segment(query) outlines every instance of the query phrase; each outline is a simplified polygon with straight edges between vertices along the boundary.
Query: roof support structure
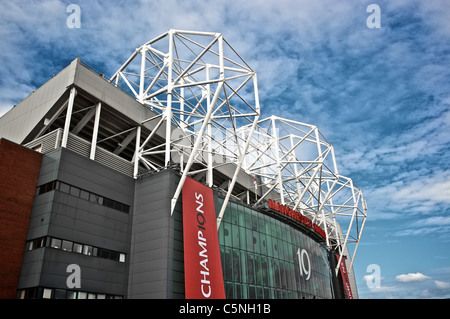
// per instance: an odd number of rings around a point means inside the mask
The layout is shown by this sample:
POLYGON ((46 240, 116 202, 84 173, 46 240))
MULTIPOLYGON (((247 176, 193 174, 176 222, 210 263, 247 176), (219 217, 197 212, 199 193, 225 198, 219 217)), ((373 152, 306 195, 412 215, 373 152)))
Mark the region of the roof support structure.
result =
POLYGON ((67 147, 67 143, 69 134, 71 119, 75 97, 77 92, 75 87, 72 87, 66 112, 66 117, 63 134, 62 141, 62 147, 67 147))
MULTIPOLYGON (((332 145, 327 142, 316 126, 274 116, 259 120, 254 132, 243 168, 257 180, 267 190, 253 205, 258 206, 261 202, 269 198, 300 212, 322 228, 326 235, 326 243, 330 249, 338 251, 341 257, 350 243, 356 243, 350 265, 351 269, 367 215, 367 207, 360 190, 353 184, 352 180, 339 174, 332 145), (347 227, 344 234, 341 230, 343 226, 347 227)), ((254 129, 248 126, 241 129, 246 130, 254 129)), ((340 259, 337 266, 339 270, 340 259)))
MULTIPOLYGON (((136 148, 134 158, 134 177, 139 177, 139 168, 151 171, 157 171, 175 164, 179 165, 182 175, 171 201, 171 215, 174 210, 185 180, 189 176, 200 178, 210 187, 215 185, 213 171, 223 165, 231 163, 235 168, 232 179, 227 183, 229 187, 217 220, 217 227, 219 227, 228 202, 232 195, 239 173, 243 170, 260 184, 255 186, 255 206, 270 198, 304 214, 325 231, 327 247, 339 252, 341 257, 350 243, 356 243, 350 267, 353 261, 366 218, 367 207, 361 192, 350 179, 339 174, 332 145, 328 143, 316 126, 274 116, 260 120, 260 107, 256 74, 219 33, 176 30, 170 30, 138 48, 109 80, 135 96, 137 100, 155 113, 154 117, 142 121, 142 126, 151 121, 155 124, 145 141, 141 142, 141 125, 136 128, 136 148), (164 155, 163 164, 154 162, 151 157, 164 155), (254 87, 248 87, 251 80, 254 87), (256 195, 259 188, 262 195, 256 195), (341 227, 346 229, 344 234, 341 227)), ((250 194, 247 190, 246 201, 250 202, 250 194)))
MULTIPOLYGON (((177 30, 172 29, 139 47, 111 78, 111 82, 134 95, 138 101, 157 114, 152 120, 157 120, 156 125, 143 143, 136 137, 140 147, 136 147, 134 173, 137 179, 140 166, 151 171, 163 169, 178 163, 183 174, 172 199, 172 212, 179 196, 186 177, 206 169, 206 184, 211 187, 215 184, 213 174, 214 169, 227 163, 233 163, 236 169, 230 185, 234 185, 246 154, 246 149, 248 137, 239 136, 237 128, 243 125, 253 125, 259 117, 260 111, 256 74, 226 41, 220 33, 177 30), (164 165, 152 163, 151 156, 164 154, 164 165), (156 139, 156 130, 163 136, 164 141, 156 139), (253 79, 253 86, 248 84, 253 79)), ((142 121, 141 126, 146 123, 149 119, 142 121)))
POLYGON ((97 143, 98 133, 100 120, 101 106, 101 102, 99 102, 96 104, 95 111, 95 118, 93 131, 92 138, 91 148, 90 155, 90 159, 94 160, 95 158, 97 143))

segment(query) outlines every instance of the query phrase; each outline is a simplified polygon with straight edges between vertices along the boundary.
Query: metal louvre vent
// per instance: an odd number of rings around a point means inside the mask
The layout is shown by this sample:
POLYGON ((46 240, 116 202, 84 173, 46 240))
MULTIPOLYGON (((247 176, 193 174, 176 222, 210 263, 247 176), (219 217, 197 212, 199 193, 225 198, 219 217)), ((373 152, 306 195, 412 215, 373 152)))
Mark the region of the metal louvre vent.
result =
POLYGON ((133 163, 130 162, 114 154, 97 146, 96 151, 95 161, 96 161, 104 165, 122 173, 128 176, 133 176, 133 163))
POLYGON ((57 129, 55 130, 50 132, 24 145, 26 147, 31 149, 36 150, 43 154, 45 154, 59 147, 61 143, 61 138, 63 130, 61 129, 57 129))
POLYGON ((69 134, 69 136, 67 142, 67 148, 83 156, 88 157, 90 156, 90 143, 83 139, 79 137, 72 134, 69 134))
MULTIPOLYGON (((97 146, 95 160, 96 161, 110 168, 129 176, 133 176, 133 163, 104 149, 97 146)), ((26 147, 38 151, 43 154, 45 154, 58 148, 61 146, 61 138, 63 133, 63 129, 57 129, 32 141, 24 145, 26 147)), ((90 157, 90 153, 91 143, 88 141, 71 133, 70 132, 67 142, 67 148, 85 157, 90 157)))

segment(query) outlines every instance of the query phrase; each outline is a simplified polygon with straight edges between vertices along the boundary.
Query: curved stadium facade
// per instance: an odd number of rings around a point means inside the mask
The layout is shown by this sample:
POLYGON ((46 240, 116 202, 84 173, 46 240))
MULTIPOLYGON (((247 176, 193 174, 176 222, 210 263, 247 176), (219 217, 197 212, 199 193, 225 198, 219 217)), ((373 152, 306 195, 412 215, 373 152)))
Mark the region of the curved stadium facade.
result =
POLYGON ((333 148, 316 126, 274 116, 262 119, 256 74, 219 33, 170 30, 138 48, 110 79, 92 69, 80 60, 76 60, 0 118, 0 146, 2 187, 9 190, 1 195, 1 244, 9 246, 8 258, 2 255, 2 298, 258 298, 281 299, 324 298, 358 298, 353 264, 365 222, 367 208, 361 192, 350 179, 339 174, 333 148), (75 265, 83 275, 76 279, 70 270, 75 265))

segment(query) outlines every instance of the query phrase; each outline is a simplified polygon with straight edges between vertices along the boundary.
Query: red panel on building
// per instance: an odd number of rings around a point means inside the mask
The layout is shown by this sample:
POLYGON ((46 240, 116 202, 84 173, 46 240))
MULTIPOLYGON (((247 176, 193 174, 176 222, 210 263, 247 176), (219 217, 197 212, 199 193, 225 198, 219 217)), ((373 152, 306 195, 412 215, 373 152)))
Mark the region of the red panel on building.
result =
MULTIPOLYGON (((346 266, 346 263, 344 258, 342 258, 340 265, 340 272, 345 292, 348 299, 353 299, 353 297, 350 283, 346 266)), ((336 255, 337 261, 339 261, 340 256, 338 255, 336 255)))
POLYGON ((182 192, 183 210, 184 255, 185 283, 185 297, 188 299, 224 299, 225 295, 216 222, 213 192, 210 188, 188 177, 184 183, 182 192))
POLYGON ((0 279, 0 299, 12 298, 16 298, 16 292, 22 263, 29 223, 30 216, 33 204, 42 157, 40 153, 35 152, 4 139, 0 139, 0 279))

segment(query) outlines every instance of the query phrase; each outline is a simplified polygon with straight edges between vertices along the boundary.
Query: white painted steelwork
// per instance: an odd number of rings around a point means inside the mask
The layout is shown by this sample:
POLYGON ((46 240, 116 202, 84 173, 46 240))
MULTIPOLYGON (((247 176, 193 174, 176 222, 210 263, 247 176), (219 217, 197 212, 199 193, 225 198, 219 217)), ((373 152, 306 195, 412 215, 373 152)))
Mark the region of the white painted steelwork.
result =
POLYGON ((360 189, 353 184, 352 180, 339 174, 333 147, 324 137, 316 126, 274 116, 260 120, 260 109, 256 74, 219 33, 171 30, 140 46, 112 77, 110 81, 133 94, 138 101, 153 111, 156 115, 140 124, 153 123, 153 129, 143 142, 141 138, 141 125, 136 128, 136 144, 134 158, 134 178, 138 177, 140 164, 150 172, 163 169, 175 164, 180 166, 182 175, 172 199, 171 214, 187 176, 205 172, 207 186, 214 186, 213 171, 223 165, 233 164, 235 168, 232 178, 228 184, 227 194, 218 216, 217 223, 218 228, 227 204, 239 175, 243 170, 255 178, 255 190, 247 190, 247 202, 252 191, 254 198, 253 205, 258 206, 270 197, 308 217, 325 231, 328 248, 337 250, 341 257, 335 270, 338 271, 344 253, 350 244, 355 244, 349 267, 351 270, 366 219, 367 206, 360 189), (164 158, 163 163, 153 160, 158 156, 164 158), (258 198, 258 190, 262 191, 258 198))
POLYGON ((244 125, 255 126, 260 114, 256 74, 239 56, 219 33, 170 30, 138 48, 111 78, 111 82, 128 90, 135 95, 136 99, 157 114, 154 118, 144 120, 141 124, 151 121, 156 123, 152 133, 142 142, 138 133, 135 157, 135 178, 138 174, 138 163, 143 164, 149 171, 162 169, 178 162, 183 173, 172 200, 172 213, 187 175, 205 171, 208 186, 213 186, 213 170, 219 166, 232 162, 237 166, 224 205, 226 206, 247 150, 249 138, 237 134, 237 128, 244 125), (164 165, 159 164, 151 160, 158 154, 164 154, 164 165), (164 130, 164 141, 155 140, 156 130, 164 130))
MULTIPOLYGON (((255 206, 270 198, 299 212, 309 218, 325 231, 327 246, 338 251, 340 256, 338 267, 341 261, 343 252, 351 244, 355 244, 349 266, 351 270, 367 216, 367 206, 360 189, 355 186, 350 178, 340 175, 338 170, 333 146, 327 141, 316 126, 274 116, 259 121, 254 131, 243 166, 246 172, 254 177, 257 182, 256 189, 266 189, 256 201, 255 206)), ((251 130, 249 126, 241 128, 240 132, 251 130)))

